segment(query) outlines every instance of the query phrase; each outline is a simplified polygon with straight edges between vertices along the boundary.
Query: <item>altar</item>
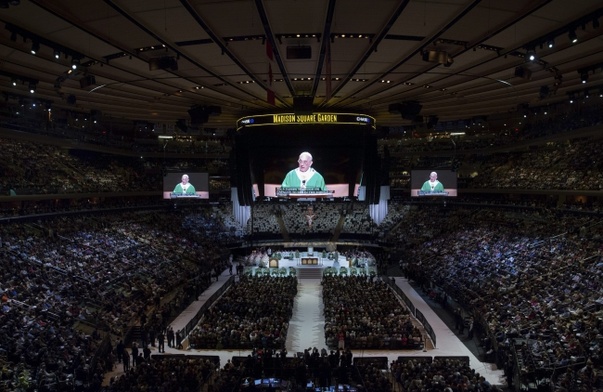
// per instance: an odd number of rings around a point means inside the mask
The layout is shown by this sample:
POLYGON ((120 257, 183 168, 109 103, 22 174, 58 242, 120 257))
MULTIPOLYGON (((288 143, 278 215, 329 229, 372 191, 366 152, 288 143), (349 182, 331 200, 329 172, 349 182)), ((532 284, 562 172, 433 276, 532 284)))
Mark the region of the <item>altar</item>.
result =
POLYGON ((354 255, 343 255, 337 251, 328 251, 327 249, 315 251, 313 247, 308 247, 302 251, 298 249, 261 252, 254 252, 245 259, 244 274, 270 276, 287 276, 294 274, 303 279, 320 279, 323 274, 352 276, 357 275, 373 275, 377 274, 375 262, 370 262, 369 257, 354 255))
POLYGON ((342 267, 349 267, 349 262, 345 257, 336 252, 292 251, 285 251, 280 253, 280 260, 278 256, 273 254, 268 265, 272 266, 272 260, 278 260, 278 267, 323 267, 321 268, 333 267, 337 268, 342 267))

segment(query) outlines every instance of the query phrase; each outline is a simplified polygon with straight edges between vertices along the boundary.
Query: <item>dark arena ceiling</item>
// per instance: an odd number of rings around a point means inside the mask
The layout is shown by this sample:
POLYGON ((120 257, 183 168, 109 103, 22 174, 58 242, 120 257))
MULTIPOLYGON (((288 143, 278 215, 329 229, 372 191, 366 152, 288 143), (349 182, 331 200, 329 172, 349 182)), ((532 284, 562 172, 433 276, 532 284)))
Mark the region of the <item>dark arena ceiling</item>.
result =
POLYGON ((375 117, 379 126, 406 126, 424 117, 448 122, 480 116, 504 117, 522 105, 536 106, 559 103, 589 88, 599 94, 602 85, 603 49, 603 10, 601 0, 402 0, 103 0, 0 0, 0 49, 1 53, 0 84, 4 97, 33 97, 55 107, 85 112, 96 111, 112 117, 157 123, 174 123, 182 119, 191 120, 189 110, 194 107, 202 112, 201 126, 229 129, 243 115, 293 111, 304 97, 311 97, 314 111, 366 113, 375 117), (74 72, 71 67, 74 60, 80 64, 74 72), (407 113, 409 101, 414 109, 407 113))

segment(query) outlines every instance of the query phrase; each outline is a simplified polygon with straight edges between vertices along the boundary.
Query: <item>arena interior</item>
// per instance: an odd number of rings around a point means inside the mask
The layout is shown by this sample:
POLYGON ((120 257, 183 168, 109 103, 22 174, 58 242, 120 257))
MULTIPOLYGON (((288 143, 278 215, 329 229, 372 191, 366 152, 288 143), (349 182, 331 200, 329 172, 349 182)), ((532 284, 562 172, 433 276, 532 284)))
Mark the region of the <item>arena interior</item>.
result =
POLYGON ((0 0, 0 89, 4 99, 0 100, 0 391, 37 392, 236 392, 240 391, 477 392, 603 392, 603 34, 601 1, 523 0, 504 2, 488 0, 212 0, 82 1, 0 0))

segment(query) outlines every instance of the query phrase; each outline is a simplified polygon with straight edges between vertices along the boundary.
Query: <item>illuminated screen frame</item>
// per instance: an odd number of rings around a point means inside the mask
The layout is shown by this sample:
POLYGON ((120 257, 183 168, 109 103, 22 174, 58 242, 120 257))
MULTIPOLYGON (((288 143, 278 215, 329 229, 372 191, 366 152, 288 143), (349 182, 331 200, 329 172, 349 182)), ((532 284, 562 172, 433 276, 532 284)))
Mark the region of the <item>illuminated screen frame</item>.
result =
POLYGON ((307 151, 313 155, 313 168, 324 177, 329 195, 319 194, 318 197, 339 198, 358 197, 359 188, 364 185, 365 167, 363 166, 366 155, 367 144, 366 139, 375 129, 375 120, 371 116, 351 113, 317 113, 305 114, 281 113, 277 114, 242 117, 237 122, 237 135, 245 135, 244 147, 249 161, 253 199, 262 198, 293 198, 297 196, 313 198, 311 194, 296 195, 292 192, 286 196, 277 193, 287 173, 298 167, 297 160, 300 154, 307 151))
POLYGON ((457 174, 455 171, 444 169, 416 169, 411 171, 411 197, 455 197, 458 195, 457 186, 457 174), (431 172, 436 172, 438 181, 440 181, 444 187, 444 192, 422 192, 421 189, 424 183, 429 179, 431 172))
POLYGON ((209 174, 205 172, 187 171, 179 171, 175 172, 169 172, 164 175, 163 180, 163 191, 162 195, 164 200, 191 199, 209 199, 209 174), (189 183, 194 186, 196 191, 194 195, 174 195, 173 193, 175 186, 181 182, 182 177, 186 173, 189 177, 189 183))

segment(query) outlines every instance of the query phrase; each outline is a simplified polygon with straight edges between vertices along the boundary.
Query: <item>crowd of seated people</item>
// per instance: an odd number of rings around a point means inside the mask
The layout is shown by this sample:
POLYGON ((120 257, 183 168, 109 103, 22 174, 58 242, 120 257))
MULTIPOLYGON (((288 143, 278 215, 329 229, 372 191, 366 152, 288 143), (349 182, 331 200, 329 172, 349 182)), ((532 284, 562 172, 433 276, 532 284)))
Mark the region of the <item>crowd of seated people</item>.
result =
MULTIPOLYGON (((603 146, 603 139, 590 137, 576 140, 551 141, 536 149, 523 149, 519 151, 461 155, 457 155, 455 159, 461 167, 457 171, 459 189, 505 189, 556 190, 601 190, 603 185, 603 163, 598 157, 598 152, 603 146)), ((410 176, 400 174, 412 166, 394 168, 391 174, 390 186, 394 188, 409 188, 410 176)), ((413 167, 451 167, 450 157, 446 158, 449 162, 440 163, 441 157, 425 157, 422 162, 416 162, 413 167)))
POLYGON ((283 221, 289 233, 302 234, 332 234, 334 231, 340 216, 339 203, 332 204, 316 203, 309 205, 305 204, 291 205, 280 208, 283 221))
MULTIPOLYGON (((142 160, 137 157, 121 157, 80 150, 65 150, 52 146, 39 143, 18 141, 4 138, 0 164, 0 194, 7 195, 98 192, 153 191, 161 189, 161 174, 165 164, 178 167, 178 160, 146 159, 142 160)), ((569 133, 566 141, 552 141, 541 148, 519 152, 484 155, 461 155, 454 159, 462 164, 459 170, 460 188, 535 189, 572 189, 599 190, 603 181, 601 162, 597 158, 602 142, 595 139, 571 140, 569 133)), ((595 117, 601 115, 583 111, 567 116, 575 120, 568 120, 569 128, 597 123, 595 117)), ((330 215, 333 209, 314 213, 317 221, 312 225, 315 232, 328 232, 333 221, 330 215)), ((228 161, 224 158, 202 160, 203 171, 228 174, 228 161)), ((302 216, 286 209, 283 214, 293 214, 289 229, 292 233, 308 231, 307 219, 296 219, 302 216)), ((346 220, 344 232, 362 231, 371 232, 370 220, 353 219, 352 224, 346 220), (367 223, 358 227, 353 224, 358 221, 367 223)), ((408 187, 410 176, 397 176, 394 169, 390 183, 391 187, 408 187)), ((209 182, 214 191, 227 193, 230 185, 228 181, 213 179, 209 182)), ((418 165, 438 165, 437 157, 431 157, 437 161, 416 161, 398 169, 407 171, 418 165)), ((530 129, 551 126, 550 120, 542 120, 530 129)), ((266 228, 266 232, 278 232, 278 225, 273 223, 266 228)), ((188 160, 186 167, 199 166, 198 162, 188 160)), ((397 164, 392 164, 392 168, 398 168, 397 164)))
POLYGON ((589 138, 585 140, 557 142, 550 142, 547 146, 535 150, 507 153, 481 160, 481 171, 467 185, 472 188, 515 188, 524 189, 597 190, 603 189, 603 160, 597 158, 603 146, 603 139, 595 140, 589 138), (492 163, 488 162, 492 159, 492 163))
MULTIPOLYGON (((2 380, 8 388, 27 383, 26 391, 44 384, 49 390, 59 390, 67 385, 79 384, 83 388, 93 390, 101 380, 106 367, 103 358, 92 361, 104 336, 124 336, 128 326, 142 323, 148 312, 156 312, 168 316, 159 305, 163 296, 191 283, 199 293, 209 285, 201 286, 193 278, 209 268, 225 268, 226 258, 210 238, 193 241, 179 225, 181 216, 131 213, 125 214, 90 216, 62 216, 53 220, 18 223, 1 226, 0 288, 2 293, 0 352, 7 362, 3 364, 2 380)), ((164 325, 170 320, 161 320, 164 325)))
POLYGON ((468 358, 457 358, 451 357, 439 358, 423 357, 425 358, 401 357, 394 361, 390 365, 390 371, 399 385, 407 392, 435 391, 450 392, 456 391, 479 392, 490 392, 499 391, 500 389, 489 382, 474 369, 469 366, 468 358))
POLYGON ((253 213, 253 219, 247 220, 246 231, 249 233, 257 233, 260 235, 263 233, 268 233, 272 234, 279 233, 279 227, 278 223, 279 215, 283 213, 277 206, 266 204, 258 204, 254 206, 253 213))
POLYGON ((47 238, 34 236, 22 239, 12 238, 9 233, 4 239, 6 248, 11 256, 40 264, 80 280, 77 282, 90 288, 82 290, 80 300, 101 301, 106 304, 93 314, 78 314, 79 319, 90 321, 97 319, 117 334, 123 333, 123 327, 134 318, 148 299, 165 292, 168 288, 176 287, 199 268, 197 264, 208 258, 203 251, 214 249, 162 231, 137 222, 119 223, 112 219, 95 220, 90 218, 82 220, 60 218, 48 229, 53 235, 47 238), (70 227, 69 231, 61 228, 70 227))
POLYGON ((388 209, 387 214, 379 225, 376 230, 376 238, 379 240, 383 239, 389 236, 390 230, 394 228, 399 222, 403 221, 410 210, 410 206, 406 203, 401 203, 397 201, 391 200, 388 203, 388 209))
POLYGON ((192 234, 199 236, 206 236, 210 237, 216 241, 224 244, 234 240, 242 238, 244 235, 243 229, 239 224, 235 222, 229 210, 228 205, 214 206, 187 214, 182 223, 184 230, 190 230, 192 234))
POLYGON ((276 390, 304 391, 319 388, 323 390, 333 387, 337 390, 353 390, 361 392, 385 392, 393 390, 387 369, 378 369, 370 364, 354 364, 354 357, 350 349, 329 351, 325 348, 319 349, 314 347, 305 349, 301 352, 291 355, 285 349, 278 350, 267 348, 253 348, 248 356, 236 356, 228 360, 209 382, 209 390, 226 391, 251 391, 263 389, 270 390, 270 385, 276 390))
POLYGON ((122 375, 111 379, 109 385, 102 388, 102 392, 129 392, 155 390, 167 392, 199 392, 204 385, 208 384, 211 378, 215 377, 217 365, 210 360, 202 357, 189 356, 183 357, 171 357, 153 356, 149 359, 142 359, 136 366, 131 368, 122 375))
POLYGON ((444 130, 436 131, 420 138, 412 137, 412 132, 401 134, 391 133, 385 138, 379 139, 379 145, 382 152, 386 147, 390 153, 402 153, 413 158, 419 157, 416 153, 424 153, 428 151, 443 151, 447 150, 460 152, 477 150, 508 145, 521 141, 553 136, 554 135, 568 134, 572 131, 601 124, 603 117, 598 103, 593 103, 589 105, 573 106, 571 105, 554 113, 545 114, 544 111, 529 116, 529 119, 523 119, 520 131, 495 133, 490 130, 483 132, 482 124, 475 123, 462 127, 462 131, 468 134, 462 138, 455 138, 455 142, 451 142, 451 138, 444 130))
MULTIPOLYGON (((603 298, 600 286, 593 278, 601 276, 600 260, 595 257, 601 236, 589 227, 589 219, 581 216, 560 217, 550 210, 502 212, 498 210, 468 209, 457 212, 435 211, 413 211, 405 216, 406 223, 393 235, 409 246, 410 274, 419 281, 431 281, 444 287, 474 312, 502 347, 517 336, 531 343, 518 346, 522 358, 532 367, 553 364, 564 367, 590 359, 600 369, 600 333, 600 323, 598 310, 603 298), (558 233, 567 233, 562 238, 548 239, 558 233)), ((167 266, 169 258, 156 249, 148 253, 147 247, 132 245, 130 234, 152 244, 164 231, 146 233, 145 226, 135 224, 124 229, 113 221, 108 229, 99 223, 79 222, 64 218, 52 227, 54 241, 46 240, 48 227, 42 229, 44 236, 32 225, 14 226, 2 232, 3 246, 14 245, 4 263, 9 271, 20 271, 18 282, 6 272, 0 282, 7 287, 2 326, 25 338, 1 345, 21 354, 30 337, 38 345, 43 341, 38 330, 52 327, 69 337, 73 354, 58 361, 47 356, 43 362, 27 357, 23 367, 11 369, 10 379, 16 382, 32 377, 39 383, 67 382, 68 375, 91 371, 92 364, 86 362, 87 350, 93 351, 98 343, 98 336, 73 333, 68 323, 75 320, 88 321, 98 318, 101 326, 120 334, 129 317, 138 317, 144 302, 137 297, 162 291, 193 271, 194 265, 186 264, 176 271, 167 266), (124 272, 121 284, 108 290, 106 302, 117 301, 113 306, 94 308, 72 299, 119 274, 104 267, 103 262, 113 263, 117 259, 129 259, 120 266, 124 272), (132 276, 133 265, 146 261, 144 257, 160 260, 141 269, 145 277, 132 276), (65 309, 64 326, 53 320, 64 313, 55 313, 47 309, 65 309), (97 250, 105 245, 109 243, 113 257, 97 250), (67 226, 82 232, 72 236, 63 231, 67 226), (71 240, 61 239, 58 246, 55 239, 62 236, 71 240)), ((532 153, 527 152, 494 158, 484 164, 485 169, 503 164, 502 169, 480 186, 487 187, 489 182, 500 181, 508 187, 516 187, 515 179, 521 178, 520 186, 532 189, 596 189, 601 182, 601 168, 597 158, 601 142, 579 141, 532 153), (527 166, 519 171, 514 168, 517 162, 527 166)), ((85 178, 76 178, 72 165, 79 167, 80 161, 70 161, 59 151, 30 144, 14 147, 19 143, 11 142, 2 154, 3 162, 17 161, 16 165, 2 165, 2 191, 38 187, 43 194, 60 185, 68 192, 81 192, 101 187, 96 183, 87 188, 85 178), (57 167, 46 164, 65 160, 57 167)), ((106 161, 90 170, 113 189, 129 188, 136 175, 117 159, 106 161)), ((53 341, 44 348, 50 352, 59 350, 53 341)), ((198 257, 207 259, 206 247, 205 243, 198 257)), ((156 246, 171 249, 170 244, 160 241, 156 246)), ((185 249, 195 246, 186 241, 179 246, 185 249)), ((202 227, 207 218, 193 219, 202 227)))
POLYGON ((42 194, 96 192, 122 192, 131 190, 140 191, 161 189, 161 184, 159 176, 142 176, 143 170, 134 158, 122 158, 89 152, 84 153, 68 152, 58 147, 30 142, 24 142, 7 139, 2 139, 3 148, 0 152, 0 169, 4 174, 0 184, 5 195, 12 189, 15 194, 42 194))
POLYGON ((345 217, 342 229, 342 232, 346 233, 363 234, 370 234, 374 226, 374 222, 370 216, 368 205, 364 203, 354 203, 350 208, 346 210, 345 217))
POLYGON ((39 264, 31 263, 16 257, 7 257, 3 253, 3 257, 0 279, 2 283, 2 310, 0 314, 0 352, 4 360, 0 384, 3 390, 15 390, 20 387, 27 391, 36 388, 49 388, 53 386, 65 388, 77 384, 93 387, 100 385, 104 369, 100 366, 94 366, 90 363, 91 355, 100 346, 100 336, 89 334, 73 329, 73 325, 81 311, 77 302, 70 300, 69 295, 78 291, 83 286, 75 279, 39 264))
MULTIPOLYGON (((0 125, 6 128, 77 141, 81 144, 103 145, 130 151, 147 152, 188 153, 196 154, 203 153, 226 154, 230 151, 230 138, 213 135, 195 135, 191 134, 181 135, 171 132, 172 139, 167 143, 158 142, 158 135, 164 131, 155 130, 153 126, 122 123, 121 119, 114 121, 111 127, 103 126, 103 122, 112 120, 104 117, 100 120, 90 122, 91 114, 74 112, 55 114, 50 122, 46 113, 40 110, 38 114, 33 110, 23 111, 19 105, 6 108, 0 115, 0 125)), ((218 133, 227 133, 222 130, 218 133)))
POLYGON ((280 234, 279 218, 281 219, 289 235, 316 236, 324 235, 333 236, 337 230, 348 235, 359 234, 370 234, 375 226, 369 214, 368 205, 363 203, 315 203, 310 206, 303 204, 276 205, 264 204, 254 206, 254 219, 249 221, 248 226, 253 225, 253 232, 268 235, 280 234), (338 230, 338 224, 342 216, 344 218, 342 227, 338 230))
POLYGON ((136 209, 159 209, 166 206, 164 201, 155 196, 131 197, 118 197, 90 198, 86 197, 67 199, 24 200, 17 202, 8 202, 0 204, 0 218, 9 218, 6 220, 17 220, 23 217, 41 215, 47 216, 78 212, 131 210, 136 209))
POLYGON ((280 349, 284 346, 290 319, 292 315, 294 298, 297 293, 297 279, 293 276, 278 277, 268 276, 241 276, 239 281, 234 284, 217 302, 210 307, 196 327, 189 335, 189 345, 193 348, 230 348, 249 349, 255 347, 273 348, 280 349))
POLYGON ((228 138, 216 138, 196 137, 192 136, 186 137, 175 137, 167 143, 157 143, 157 135, 153 134, 151 138, 146 140, 142 139, 135 140, 131 144, 133 150, 140 152, 164 152, 172 154, 198 154, 207 153, 228 155, 231 149, 228 138))
POLYGON ((220 221, 232 240, 242 240, 246 233, 244 225, 242 225, 234 218, 233 207, 232 203, 228 202, 223 202, 225 203, 220 203, 214 207, 212 207, 212 218, 217 219, 220 221))
POLYGON ((387 284, 379 279, 372 279, 363 275, 357 276, 325 275, 322 280, 325 326, 325 336, 327 347, 336 348, 342 343, 352 349, 408 349, 421 347, 423 339, 419 329, 413 324, 410 313, 403 305, 387 284))
MULTIPOLYGON (((590 214, 562 214, 549 210, 485 209, 481 210, 460 208, 438 216, 437 222, 425 218, 435 212, 432 208, 426 208, 411 215, 399 230, 404 233, 405 229, 418 226, 424 237, 406 245, 408 276, 421 285, 435 285, 463 305, 473 316, 504 360, 513 352, 515 370, 527 374, 544 370, 557 369, 556 377, 590 359, 599 372, 603 367, 602 344, 603 290, 600 278, 603 274, 603 264, 600 253, 603 239, 603 228, 598 217, 590 214), (452 229, 442 231, 442 226, 452 229)), ((594 385, 587 385, 585 390, 594 390, 594 385)))
MULTIPOLYGON (((0 152, 0 195, 10 195, 82 193, 92 192, 96 193, 161 191, 162 187, 162 174, 166 165, 173 169, 189 170, 193 167, 202 172, 227 174, 227 159, 214 159, 205 161, 201 168, 198 162, 191 160, 181 160, 149 158, 142 160, 138 157, 128 157, 83 150, 65 150, 56 146, 32 142, 26 142, 3 138, 1 141, 4 148, 0 152)), ((229 191, 230 182, 217 179, 212 179, 213 192, 229 191)))

